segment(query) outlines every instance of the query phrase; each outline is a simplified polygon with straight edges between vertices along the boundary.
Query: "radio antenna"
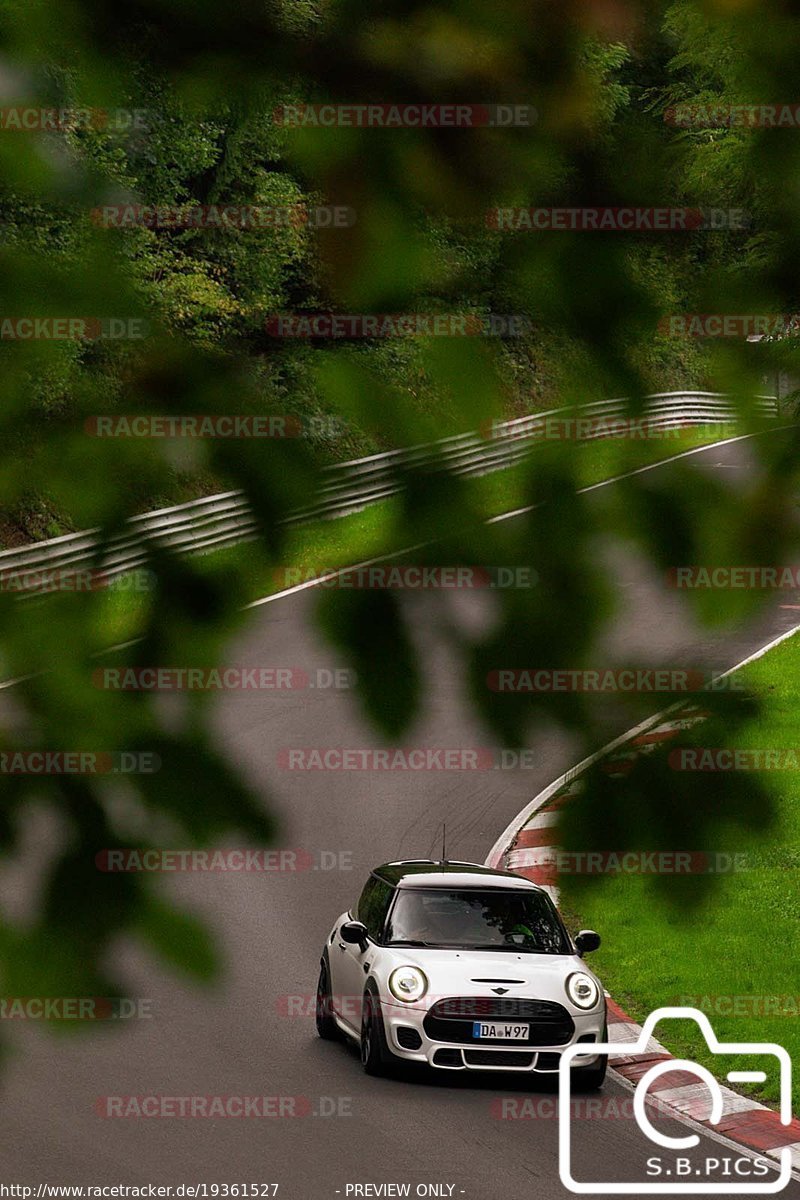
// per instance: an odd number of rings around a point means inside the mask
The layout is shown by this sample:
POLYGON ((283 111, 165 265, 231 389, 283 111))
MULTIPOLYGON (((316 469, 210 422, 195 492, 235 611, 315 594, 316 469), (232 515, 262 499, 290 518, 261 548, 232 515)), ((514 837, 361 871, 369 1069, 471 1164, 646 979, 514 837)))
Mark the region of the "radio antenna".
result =
POLYGON ((446 826, 443 822, 442 833, 442 853, 441 862, 445 864, 446 860, 446 826))

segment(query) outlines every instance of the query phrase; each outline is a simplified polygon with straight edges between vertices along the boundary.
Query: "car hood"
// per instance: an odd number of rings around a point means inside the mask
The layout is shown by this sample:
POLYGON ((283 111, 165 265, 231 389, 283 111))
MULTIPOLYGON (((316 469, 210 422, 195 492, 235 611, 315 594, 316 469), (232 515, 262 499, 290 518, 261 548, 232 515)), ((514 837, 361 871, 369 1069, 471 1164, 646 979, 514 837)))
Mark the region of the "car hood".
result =
POLYGON ((565 986, 566 979, 576 971, 585 972, 597 981, 602 997, 602 984, 578 955, 539 955, 511 952, 488 952, 396 947, 391 949, 392 967, 407 964, 414 965, 423 971, 429 982, 428 993, 419 1006, 428 1008, 439 999, 456 996, 488 996, 499 994, 495 989, 504 988, 504 998, 532 997, 560 1003, 571 1012, 586 1011, 576 1009, 567 996, 565 986))

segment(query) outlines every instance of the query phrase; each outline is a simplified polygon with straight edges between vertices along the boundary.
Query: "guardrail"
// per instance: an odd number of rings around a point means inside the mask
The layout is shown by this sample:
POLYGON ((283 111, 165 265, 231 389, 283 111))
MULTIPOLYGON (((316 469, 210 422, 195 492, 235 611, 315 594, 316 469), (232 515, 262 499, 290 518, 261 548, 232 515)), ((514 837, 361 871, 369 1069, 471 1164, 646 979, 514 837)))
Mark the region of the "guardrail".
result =
MULTIPOLYGON (((579 419, 588 422, 581 435, 583 441, 610 435, 602 423, 628 415, 626 400, 604 400, 574 408, 562 408, 494 424, 486 436, 471 432, 416 446, 381 453, 324 468, 321 485, 313 503, 287 518, 293 523, 345 515, 402 491, 402 470, 422 467, 467 476, 482 475, 518 463, 545 434, 547 421, 579 419)), ((254 539, 257 524, 244 496, 234 490, 140 515, 127 521, 128 532, 103 540, 99 528, 75 533, 0 552, 0 577, 41 572, 96 570, 111 579, 146 563, 149 545, 181 552, 200 552, 254 539)), ((676 392, 649 396, 642 417, 651 429, 665 430, 707 424, 726 424, 738 420, 737 408, 728 397, 714 393, 676 392)), ((778 401, 773 397, 756 397, 754 414, 768 419, 778 416, 778 401)), ((20 594, 42 594, 38 588, 29 593, 21 586, 20 594)))

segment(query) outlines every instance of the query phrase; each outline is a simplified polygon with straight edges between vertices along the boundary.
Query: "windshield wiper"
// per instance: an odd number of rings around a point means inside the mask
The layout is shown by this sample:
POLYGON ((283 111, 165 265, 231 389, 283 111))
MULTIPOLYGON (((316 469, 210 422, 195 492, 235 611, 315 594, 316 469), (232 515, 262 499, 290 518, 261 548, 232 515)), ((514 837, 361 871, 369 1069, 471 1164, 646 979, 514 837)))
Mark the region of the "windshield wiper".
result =
POLYGON ((502 944, 433 943, 420 940, 405 939, 391 940, 387 945, 394 947, 409 947, 447 949, 466 951, 491 951, 507 953, 562 954, 567 952, 561 950, 555 950, 533 947, 516 945, 512 943, 502 944))
POLYGON ((499 945, 493 942, 493 944, 477 945, 468 946, 463 948, 479 951, 489 951, 509 953, 532 953, 536 954, 557 953, 559 952, 535 947, 525 946, 511 943, 499 945))

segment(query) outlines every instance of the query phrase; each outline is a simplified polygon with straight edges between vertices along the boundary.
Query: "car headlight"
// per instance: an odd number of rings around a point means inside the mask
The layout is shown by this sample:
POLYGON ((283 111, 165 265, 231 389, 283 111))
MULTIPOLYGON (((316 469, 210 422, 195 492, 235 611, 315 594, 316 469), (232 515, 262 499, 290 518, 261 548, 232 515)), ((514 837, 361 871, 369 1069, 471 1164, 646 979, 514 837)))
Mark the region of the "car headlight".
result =
POLYGON ((388 986, 393 996, 399 1000, 408 1003, 415 1002, 424 996, 428 987, 428 980, 422 971, 412 966, 405 966, 394 969, 389 977, 388 986))
POLYGON ((584 972, 576 972, 569 976, 566 982, 566 991, 573 1004, 578 1008, 588 1010, 596 1006, 599 998, 599 989, 595 981, 584 972))

